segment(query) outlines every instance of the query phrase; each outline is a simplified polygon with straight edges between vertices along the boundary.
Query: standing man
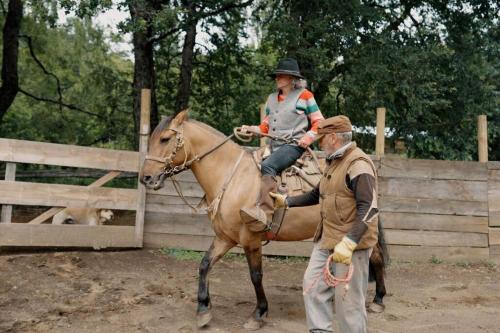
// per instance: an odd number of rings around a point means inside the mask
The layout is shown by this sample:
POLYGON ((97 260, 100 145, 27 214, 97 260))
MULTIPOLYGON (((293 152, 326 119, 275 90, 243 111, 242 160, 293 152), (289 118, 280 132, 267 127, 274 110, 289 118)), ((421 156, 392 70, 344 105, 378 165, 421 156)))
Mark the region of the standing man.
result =
POLYGON ((294 197, 288 197, 273 193, 276 207, 291 207, 321 204, 321 220, 314 238, 315 244, 303 279, 304 300, 309 331, 315 333, 333 332, 333 320, 332 301, 335 296, 335 308, 341 333, 367 333, 367 315, 365 307, 365 299, 367 290, 369 261, 372 249, 376 245, 378 234, 377 181, 376 170, 371 160, 352 140, 352 124, 347 116, 335 116, 322 121, 318 127, 318 133, 321 137, 319 143, 327 158, 327 166, 319 185, 309 193, 294 197), (347 291, 342 284, 335 288, 328 286, 323 278, 323 270, 333 249, 333 274, 337 277, 344 277, 348 271, 349 264, 353 264, 353 273, 347 291))

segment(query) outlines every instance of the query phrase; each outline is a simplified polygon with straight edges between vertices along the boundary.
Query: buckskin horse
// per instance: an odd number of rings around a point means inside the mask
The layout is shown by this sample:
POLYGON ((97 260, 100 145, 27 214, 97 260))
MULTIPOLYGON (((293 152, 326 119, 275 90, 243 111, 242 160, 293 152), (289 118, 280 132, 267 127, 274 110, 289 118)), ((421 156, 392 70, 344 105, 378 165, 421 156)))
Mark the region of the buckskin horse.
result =
MULTIPOLYGON (((151 135, 147 155, 139 176, 142 183, 151 188, 158 189, 162 187, 164 179, 190 168, 205 193, 215 237, 199 266, 199 281, 197 315, 197 323, 200 328, 206 325, 212 320, 208 280, 208 273, 217 261, 229 250, 239 244, 243 248, 249 267, 251 280, 255 290, 257 301, 256 307, 251 316, 243 326, 248 329, 259 329, 263 323, 263 317, 268 311, 268 304, 262 282, 262 242, 265 238, 264 234, 250 232, 240 218, 239 212, 241 207, 254 205, 259 192, 260 172, 250 152, 243 148, 215 129, 203 123, 188 118, 187 111, 183 111, 174 118, 163 118, 151 135)), ((297 207, 288 210, 281 228, 275 241, 298 241, 312 238, 320 220, 319 205, 310 207, 297 207)), ((370 258, 370 271, 374 273, 376 282, 376 294, 373 303, 382 306, 385 293, 384 276, 384 267, 386 256, 383 245, 379 236, 379 241, 370 258)))

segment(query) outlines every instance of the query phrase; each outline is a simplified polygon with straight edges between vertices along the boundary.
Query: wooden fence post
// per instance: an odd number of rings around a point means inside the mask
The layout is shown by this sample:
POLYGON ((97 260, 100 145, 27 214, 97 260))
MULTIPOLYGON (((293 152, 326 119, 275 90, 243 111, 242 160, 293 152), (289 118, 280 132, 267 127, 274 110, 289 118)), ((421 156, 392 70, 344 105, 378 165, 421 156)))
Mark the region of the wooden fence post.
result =
MULTIPOLYGON (((139 148, 139 175, 147 153, 149 133, 150 133, 150 120, 151 98, 151 89, 141 89, 141 111, 139 137, 140 135, 139 148)), ((146 188, 138 179, 138 192, 136 216, 135 227, 135 236, 138 248, 143 246, 144 216, 145 216, 146 194, 146 188)))
POLYGON ((385 133, 385 117, 386 109, 383 107, 379 107, 378 109, 377 107, 376 140, 376 157, 380 157, 384 155, 385 133))
POLYGON ((478 118, 478 156, 479 162, 488 162, 488 153, 487 130, 487 119, 486 115, 479 115, 478 118))
MULTIPOLYGON (((2 206, 0 223, 11 223, 12 213, 12 205, 4 205, 2 206)), ((6 163, 5 180, 8 181, 15 181, 16 167, 16 163, 6 163)))

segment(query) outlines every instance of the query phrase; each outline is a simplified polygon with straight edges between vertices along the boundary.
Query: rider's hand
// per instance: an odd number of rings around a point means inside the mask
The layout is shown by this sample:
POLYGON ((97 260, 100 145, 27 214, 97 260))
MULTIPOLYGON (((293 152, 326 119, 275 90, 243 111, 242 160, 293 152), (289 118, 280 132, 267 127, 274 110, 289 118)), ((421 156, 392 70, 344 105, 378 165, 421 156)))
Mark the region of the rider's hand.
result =
POLYGON ((286 195, 278 194, 280 193, 269 192, 269 194, 274 200, 274 208, 276 209, 289 206, 287 204, 286 198, 288 197, 286 195))
POLYGON ((341 241, 335 246, 334 251, 332 256, 332 260, 337 263, 340 263, 348 265, 351 264, 351 263, 353 252, 357 245, 357 243, 353 241, 349 238, 346 236, 344 236, 341 241))
POLYGON ((256 133, 260 133, 260 127, 258 126, 242 125, 241 130, 242 132, 247 133, 255 134, 256 133))
POLYGON ((298 145, 303 148, 305 149, 314 142, 315 138, 307 133, 298 141, 298 145))

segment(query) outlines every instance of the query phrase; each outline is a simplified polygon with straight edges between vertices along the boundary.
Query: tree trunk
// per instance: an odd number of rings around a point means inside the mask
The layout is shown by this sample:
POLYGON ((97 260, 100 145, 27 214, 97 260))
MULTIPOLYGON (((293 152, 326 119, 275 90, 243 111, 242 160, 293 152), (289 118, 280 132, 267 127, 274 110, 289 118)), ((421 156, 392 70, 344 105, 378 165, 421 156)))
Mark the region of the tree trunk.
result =
POLYGON ((134 1, 129 4, 130 15, 133 21, 144 20, 148 23, 144 30, 134 30, 133 35, 134 57, 133 101, 134 139, 134 144, 137 149, 139 140, 141 89, 151 89, 151 111, 150 120, 151 128, 155 128, 158 123, 158 113, 155 88, 156 82, 154 63, 154 55, 153 44, 151 41, 153 34, 153 29, 151 25, 152 15, 154 9, 150 1, 142 2, 144 1, 134 1))
POLYGON ((198 21, 196 18, 195 8, 193 3, 188 3, 189 13, 187 19, 188 24, 185 31, 186 32, 182 53, 182 59, 178 89, 175 108, 175 115, 189 106, 189 100, 191 92, 191 85, 193 66, 194 49, 196 36, 196 28, 198 21))
POLYGON ((13 102, 17 94, 19 88, 18 69, 18 62, 19 34, 21 26, 21 22, 23 15, 23 5, 22 0, 10 0, 8 4, 8 10, 3 30, 3 59, 1 76, 2 80, 2 85, 0 88, 0 125, 6 112, 13 102))

